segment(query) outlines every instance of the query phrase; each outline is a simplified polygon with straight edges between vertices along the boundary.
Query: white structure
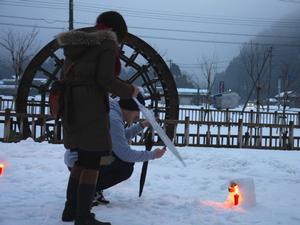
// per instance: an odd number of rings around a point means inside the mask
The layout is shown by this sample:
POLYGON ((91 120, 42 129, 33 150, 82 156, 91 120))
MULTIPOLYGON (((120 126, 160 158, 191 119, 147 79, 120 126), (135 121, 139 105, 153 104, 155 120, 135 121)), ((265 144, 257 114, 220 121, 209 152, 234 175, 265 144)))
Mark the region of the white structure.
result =
POLYGON ((179 97, 179 104, 182 105, 197 105, 201 104, 206 103, 207 93, 207 89, 188 88, 177 88, 178 93, 179 97))

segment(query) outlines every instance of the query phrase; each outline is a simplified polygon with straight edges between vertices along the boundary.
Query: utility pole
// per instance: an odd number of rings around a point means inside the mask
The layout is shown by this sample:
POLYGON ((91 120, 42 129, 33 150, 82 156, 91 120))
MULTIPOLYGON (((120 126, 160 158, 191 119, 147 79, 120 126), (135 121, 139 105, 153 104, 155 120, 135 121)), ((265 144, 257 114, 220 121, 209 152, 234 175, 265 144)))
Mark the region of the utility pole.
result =
POLYGON ((267 103, 267 112, 269 112, 270 98, 270 94, 271 82, 272 66, 272 55, 273 47, 271 46, 269 50, 269 76, 268 87, 268 91, 267 98, 268 96, 267 103))
POLYGON ((73 19, 73 10, 74 12, 73 7, 73 0, 69 0, 69 30, 73 30, 74 29, 73 24, 74 20, 73 19))

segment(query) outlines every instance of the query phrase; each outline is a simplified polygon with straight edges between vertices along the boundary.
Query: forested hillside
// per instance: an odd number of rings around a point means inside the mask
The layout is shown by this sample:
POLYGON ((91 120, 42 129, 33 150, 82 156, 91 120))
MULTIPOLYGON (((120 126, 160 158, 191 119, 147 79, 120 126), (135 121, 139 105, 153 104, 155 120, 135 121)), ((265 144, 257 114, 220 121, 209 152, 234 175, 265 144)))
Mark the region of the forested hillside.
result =
POLYGON ((218 74, 217 75, 214 89, 217 93, 219 81, 224 81, 225 85, 225 89, 230 89, 239 93, 243 101, 246 99, 252 88, 253 90, 250 99, 256 99, 256 90, 260 88, 260 97, 263 102, 268 96, 273 97, 280 91, 278 85, 280 85, 280 90, 283 91, 284 87, 289 90, 292 90, 300 92, 300 18, 299 14, 290 15, 280 21, 275 22, 273 26, 257 35, 258 37, 241 47, 240 54, 231 61, 225 72, 218 74), (255 86, 255 81, 257 85, 255 86))

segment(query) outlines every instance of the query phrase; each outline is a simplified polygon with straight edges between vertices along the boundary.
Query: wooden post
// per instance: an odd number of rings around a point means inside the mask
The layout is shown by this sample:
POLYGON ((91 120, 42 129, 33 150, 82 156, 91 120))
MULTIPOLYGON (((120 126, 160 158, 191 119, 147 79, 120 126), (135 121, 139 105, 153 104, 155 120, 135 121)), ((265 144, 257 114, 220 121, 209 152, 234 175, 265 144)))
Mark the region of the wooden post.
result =
POLYGON ((184 132, 185 142, 185 146, 188 146, 189 144, 189 129, 190 121, 189 117, 185 117, 185 121, 184 132))
POLYGON ((2 104, 2 97, 0 95, 0 111, 4 110, 3 109, 2 104))
POLYGON ((204 114, 205 111, 203 107, 201 107, 200 112, 200 121, 205 121, 204 116, 205 118, 205 112, 204 114))
POLYGON ((33 114, 35 113, 34 108, 35 110, 34 102, 35 104, 34 99, 35 98, 31 98, 30 103, 31 107, 30 105, 30 113, 33 114))
POLYGON ((294 123, 295 122, 291 121, 289 123, 289 138, 288 136, 289 142, 289 149, 292 150, 293 150, 294 146, 294 123))
POLYGON ((250 124, 253 124, 254 120, 254 116, 253 113, 254 113, 252 109, 250 112, 250 124))
POLYGON ((217 146, 220 146, 220 135, 221 131, 220 133, 221 125, 218 125, 218 129, 217 138, 217 146))
POLYGON ((238 145, 241 149, 243 145, 243 121, 244 120, 240 119, 238 121, 238 145))
POLYGON ((272 132, 273 128, 271 126, 270 128, 269 141, 269 147, 272 148, 272 140, 273 136, 272 132))
POLYGON ((253 137, 253 128, 254 127, 250 126, 250 133, 249 142, 249 146, 253 146, 252 145, 253 141, 252 143, 253 137))
POLYGON ((174 125, 174 131, 173 135, 174 139, 173 141, 175 146, 179 145, 178 144, 177 131, 178 120, 177 122, 176 120, 176 123, 174 125))
POLYGON ((7 109, 9 108, 5 109, 5 114, 4 129, 4 142, 9 142, 10 137, 11 125, 11 121, 10 117, 11 109, 7 109))
POLYGON ((200 145, 200 125, 201 124, 197 123, 197 145, 200 145))
POLYGON ((210 131, 209 129, 206 133, 206 145, 209 146, 210 144, 210 131))
POLYGON ((33 115, 31 123, 31 138, 34 140, 36 140, 36 132, 35 119, 33 115))
POLYGON ((279 132, 279 147, 280 147, 284 146, 282 144, 282 135, 283 131, 282 127, 280 127, 279 132))
POLYGON ((229 115, 229 110, 227 107, 225 114, 225 122, 228 123, 230 122, 229 115))
POLYGON ((230 146, 230 141, 231 131, 231 127, 229 123, 227 124, 228 128, 227 139, 227 146, 230 146))
POLYGON ((263 132, 263 127, 258 127, 258 133, 259 139, 258 137, 258 142, 257 146, 261 147, 262 145, 262 132, 263 134, 262 130, 263 132))
POLYGON ((58 139, 58 122, 59 121, 55 120, 53 131, 54 131, 53 136, 53 140, 52 141, 53 143, 57 143, 58 139))
POLYGON ((278 120, 279 122, 278 117, 278 112, 276 111, 275 110, 273 120, 273 124, 278 124, 278 120))
POLYGON ((298 127, 300 124, 300 112, 298 112, 297 123, 298 127))
POLYGON ((23 113, 20 117, 20 136, 23 140, 24 136, 24 117, 23 113))
POLYGON ((245 137, 244 146, 248 147, 249 145, 249 143, 250 135, 248 131, 245 132, 245 137))
POLYGON ((46 130, 46 120, 45 115, 42 115, 41 122, 41 140, 39 141, 43 142, 45 140, 46 130))

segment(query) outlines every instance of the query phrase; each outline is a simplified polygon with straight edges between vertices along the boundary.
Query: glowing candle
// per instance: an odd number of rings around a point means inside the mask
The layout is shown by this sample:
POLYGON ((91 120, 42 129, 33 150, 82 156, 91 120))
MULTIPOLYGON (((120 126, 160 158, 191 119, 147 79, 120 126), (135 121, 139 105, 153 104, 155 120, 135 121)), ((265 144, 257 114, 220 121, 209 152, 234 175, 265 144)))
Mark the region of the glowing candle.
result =
POLYGON ((4 171, 4 164, 0 164, 0 175, 1 177, 4 171))
POLYGON ((229 193, 230 191, 230 196, 232 196, 231 201, 233 205, 238 205, 239 203, 239 199, 240 195, 238 187, 239 186, 235 183, 231 183, 230 187, 228 189, 229 193))

